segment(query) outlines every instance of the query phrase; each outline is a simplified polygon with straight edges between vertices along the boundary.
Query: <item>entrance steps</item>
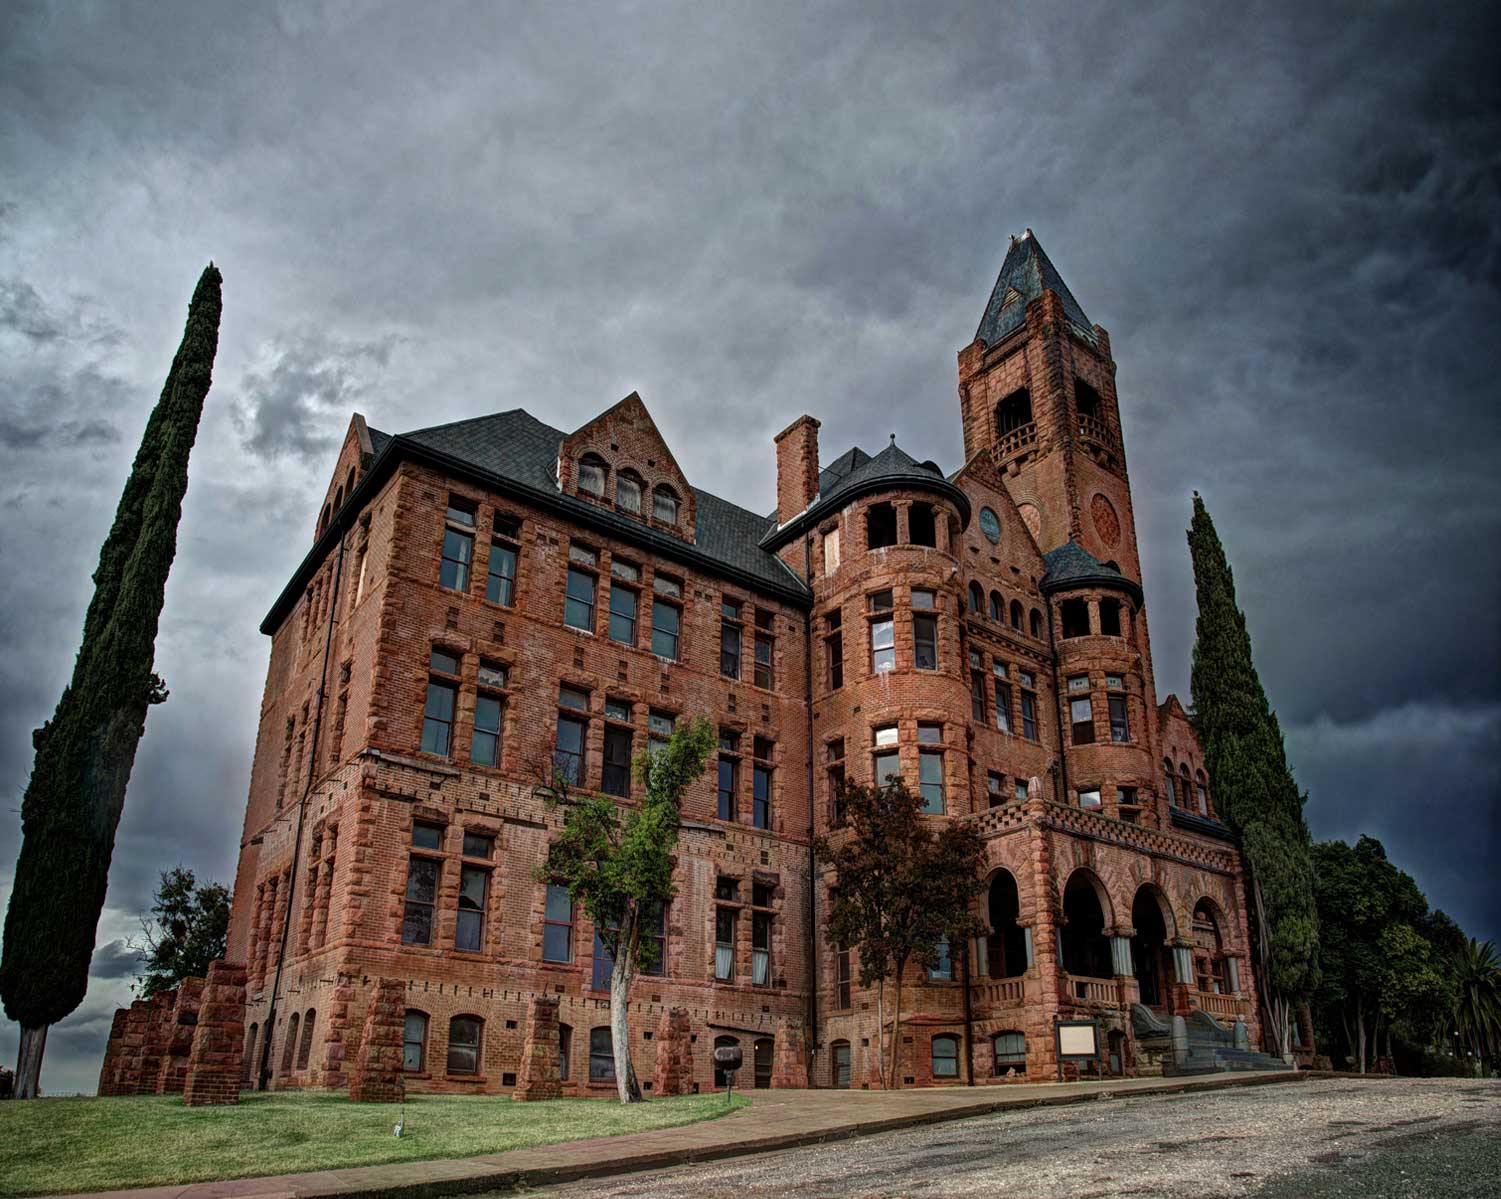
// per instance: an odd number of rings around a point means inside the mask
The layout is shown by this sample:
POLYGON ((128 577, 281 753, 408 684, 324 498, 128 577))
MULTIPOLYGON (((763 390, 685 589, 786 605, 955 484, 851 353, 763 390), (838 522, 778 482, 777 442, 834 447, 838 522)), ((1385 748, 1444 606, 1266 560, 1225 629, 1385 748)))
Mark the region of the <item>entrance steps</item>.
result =
POLYGON ((1143 1004, 1132 1004, 1131 1014, 1133 1030, 1143 1051, 1160 1059, 1164 1075, 1181 1076, 1223 1072, 1284 1071, 1288 1068, 1283 1061, 1250 1048, 1243 1023, 1227 1027, 1203 1011, 1196 1010, 1181 1021, 1163 1018, 1143 1004))

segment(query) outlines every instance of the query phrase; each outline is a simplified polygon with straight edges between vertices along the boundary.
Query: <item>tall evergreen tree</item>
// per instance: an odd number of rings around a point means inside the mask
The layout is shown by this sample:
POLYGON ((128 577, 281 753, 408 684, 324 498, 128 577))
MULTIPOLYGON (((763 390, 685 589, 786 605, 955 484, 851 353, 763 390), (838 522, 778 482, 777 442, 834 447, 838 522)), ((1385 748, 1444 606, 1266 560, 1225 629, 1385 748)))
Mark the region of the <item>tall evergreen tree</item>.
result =
POLYGON ((1188 538, 1194 569, 1198 611, 1191 680, 1194 726, 1201 742, 1218 809, 1236 835, 1247 870, 1264 1026, 1280 1055, 1291 1048, 1291 1013, 1318 982, 1318 928, 1314 895, 1311 838, 1302 812, 1306 797, 1299 791, 1287 764, 1282 732, 1257 675, 1244 615, 1237 606, 1232 571, 1202 498, 1196 492, 1188 538))
POLYGON ((0 989, 7 1015, 22 1026, 16 1096, 36 1096, 47 1028, 73 1011, 83 999, 119 818, 148 706, 165 701, 167 690, 153 670, 154 645, 186 487, 188 461, 211 380, 222 306, 220 273, 212 263, 202 273, 191 300, 184 336, 144 435, 94 575, 95 592, 88 609, 73 675, 51 720, 33 734, 35 761, 22 803, 23 839, 5 923, 0 989))

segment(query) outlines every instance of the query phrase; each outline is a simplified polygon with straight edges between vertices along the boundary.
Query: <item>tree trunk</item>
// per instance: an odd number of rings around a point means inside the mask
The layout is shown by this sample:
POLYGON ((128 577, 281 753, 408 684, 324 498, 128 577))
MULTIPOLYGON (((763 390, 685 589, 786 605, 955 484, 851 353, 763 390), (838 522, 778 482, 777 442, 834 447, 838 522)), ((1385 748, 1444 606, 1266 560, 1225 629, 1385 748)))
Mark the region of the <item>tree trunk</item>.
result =
POLYGON ((610 1006, 612 1045, 618 1096, 622 1103, 637 1103, 643 1100, 642 1091, 633 1067, 628 1019, 629 992, 632 979, 636 948, 636 924, 634 913, 628 913, 620 931, 610 979, 610 1006))
POLYGON ((884 999, 885 979, 883 976, 878 982, 877 1000, 878 1022, 877 1051, 878 1077, 884 1087, 886 1078, 886 1055, 885 1051, 886 1035, 886 1027, 884 1015, 884 999))
POLYGON ((1363 1008, 1357 1006, 1356 1014, 1357 1030, 1357 1049, 1358 1065, 1357 1072, 1363 1075, 1366 1071, 1366 1050, 1367 1040, 1365 1020, 1363 1008))
POLYGON ((15 1083, 14 1097, 18 1099, 32 1099, 40 1096, 40 1073, 48 1030, 47 1024, 36 1027, 21 1029, 15 1083))
POLYGON ((895 987, 891 1033, 891 1050, 888 1061, 890 1076, 887 1082, 887 1090, 896 1089, 896 1079, 898 1074, 899 1042, 902 984, 902 965, 898 964, 895 969, 895 987))

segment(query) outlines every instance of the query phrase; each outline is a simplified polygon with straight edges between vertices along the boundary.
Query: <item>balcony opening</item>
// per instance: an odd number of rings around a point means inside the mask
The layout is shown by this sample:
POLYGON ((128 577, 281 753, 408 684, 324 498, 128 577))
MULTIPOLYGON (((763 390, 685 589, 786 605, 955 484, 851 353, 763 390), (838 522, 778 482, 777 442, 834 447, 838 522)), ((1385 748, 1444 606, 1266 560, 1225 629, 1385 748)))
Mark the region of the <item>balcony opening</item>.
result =
POLYGON ((1019 913, 1019 899, 1017 885, 1011 873, 1003 869, 998 871, 991 883, 988 898, 988 915, 991 931, 985 942, 988 977, 996 979, 1021 976, 1027 968, 1025 934, 1017 921, 1019 913))
POLYGON ((909 544, 937 548, 936 524, 933 506, 925 504, 912 504, 909 510, 909 544))
POLYGON ((1087 601, 1080 599, 1064 600, 1061 606, 1062 638, 1067 639, 1081 637, 1089 635, 1089 618, 1087 601))
POLYGON ((876 503, 869 507, 866 514, 867 536, 867 549, 873 549, 894 546, 897 542, 897 528, 895 508, 889 503, 876 503))
POLYGON ((1113 975, 1109 943, 1104 933, 1106 922, 1099 896, 1102 886, 1088 870, 1075 870, 1069 880, 1064 893, 1064 925, 1062 931, 1062 958, 1065 972, 1071 975, 1096 979, 1110 979, 1113 975))
POLYGON ((995 411, 997 438, 1003 437, 1033 421, 1030 394, 1026 388, 1021 388, 1002 399, 997 405, 995 411))
POLYGON ((1099 420, 1101 411, 1101 398, 1098 392, 1088 383, 1076 376, 1074 381, 1077 413, 1082 420, 1099 420))

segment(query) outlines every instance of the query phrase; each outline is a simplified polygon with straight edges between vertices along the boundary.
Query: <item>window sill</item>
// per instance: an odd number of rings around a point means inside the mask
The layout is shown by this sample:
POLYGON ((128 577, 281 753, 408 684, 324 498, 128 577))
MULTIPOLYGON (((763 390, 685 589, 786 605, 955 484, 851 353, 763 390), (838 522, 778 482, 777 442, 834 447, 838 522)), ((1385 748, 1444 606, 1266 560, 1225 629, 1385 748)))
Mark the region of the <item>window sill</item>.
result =
POLYGON ((428 1071, 402 1071, 404 1079, 423 1081, 429 1080, 433 1077, 428 1071))
POLYGON ((483 1085, 488 1083, 487 1076, 464 1074, 446 1074, 442 1077, 445 1082, 465 1084, 483 1085))

